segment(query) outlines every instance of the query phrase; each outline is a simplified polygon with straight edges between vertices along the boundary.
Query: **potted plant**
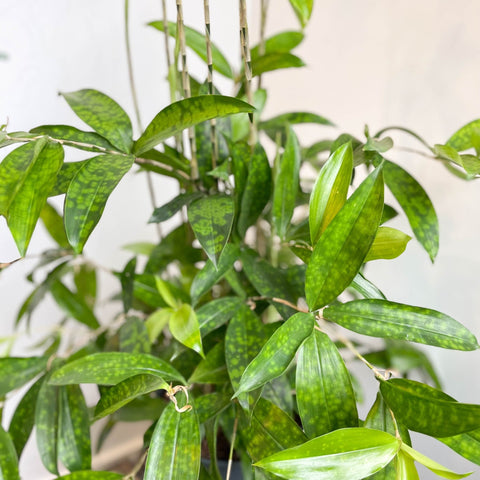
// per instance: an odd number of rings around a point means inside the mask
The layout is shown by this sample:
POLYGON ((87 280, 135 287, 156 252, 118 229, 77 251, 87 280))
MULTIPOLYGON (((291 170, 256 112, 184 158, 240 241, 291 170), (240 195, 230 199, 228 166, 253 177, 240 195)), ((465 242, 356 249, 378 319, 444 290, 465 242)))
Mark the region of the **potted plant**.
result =
MULTIPOLYGON (((36 348, 42 353, 27 357, 6 356, 0 359, 0 393, 2 397, 29 383, 6 430, 0 427, 0 478, 18 480, 18 461, 34 426, 41 460, 48 471, 64 480, 133 478, 144 468, 144 479, 220 479, 219 452, 226 449, 228 479, 234 457, 240 461, 244 478, 331 479, 416 479, 416 461, 445 478, 463 478, 412 448, 409 430, 435 437, 469 460, 480 463, 480 405, 460 403, 442 391, 431 363, 416 343, 466 351, 478 349, 477 339, 463 325, 439 311, 390 301, 364 274, 369 261, 401 256, 411 236, 386 224, 401 211, 409 221, 414 236, 433 261, 438 251, 438 222, 433 205, 418 181, 388 157, 395 141, 388 135, 401 131, 418 140, 422 152, 467 181, 480 173, 479 119, 465 125, 444 142, 432 145, 405 127, 388 127, 359 139, 345 133, 302 146, 292 126, 304 123, 331 125, 326 118, 310 112, 291 112, 267 119, 261 113, 267 97, 261 86, 262 75, 276 69, 302 66, 302 61, 291 52, 304 39, 301 31, 280 32, 249 48, 246 2, 239 0, 242 70, 236 73, 218 47, 210 42, 209 4, 204 1, 206 35, 184 25, 181 0, 177 0, 177 22, 155 21, 150 26, 175 39, 175 50, 169 53, 169 81, 172 103, 161 110, 135 140, 130 119, 118 103, 98 90, 85 89, 61 95, 90 131, 67 125, 43 125, 24 132, 10 132, 5 124, 0 133, 0 147, 14 146, 0 163, 0 214, 5 217, 21 257, 25 255, 37 221, 42 221, 57 245, 43 254, 36 270, 47 272, 20 307, 17 323, 28 323, 37 305, 49 294, 67 316, 88 330, 88 339, 70 349, 59 328, 36 348), (153 211, 150 222, 160 224, 180 212, 178 224, 155 244, 140 242, 129 246, 132 258, 111 273, 118 280, 117 313, 113 319, 95 316, 97 267, 83 253, 84 246, 101 217, 111 192, 131 168, 177 180, 180 193, 153 211), (145 452, 129 474, 91 470, 90 424, 107 417, 103 438, 116 422, 132 418, 152 421, 144 436, 145 452), (353 361, 363 363, 378 382, 378 395, 365 419, 358 418, 358 387, 348 367, 353 361), (209 66, 206 82, 188 75, 186 48, 196 53, 209 66), (101 399, 89 409, 80 388, 83 383, 97 385, 101 399), (233 84, 235 96, 221 95, 213 84, 213 70, 233 84), (88 160, 65 162, 65 151, 72 148, 88 153, 88 160), (59 213, 47 199, 64 194, 63 212, 59 213), (399 204, 394 208, 383 200, 386 186, 399 204), (384 347, 371 346, 365 336, 383 339, 384 347), (59 464, 71 472, 59 477, 59 464)), ((312 11, 313 1, 290 0, 293 11, 304 28, 312 11)), ((260 2, 261 25, 265 23, 268 2, 260 2)))

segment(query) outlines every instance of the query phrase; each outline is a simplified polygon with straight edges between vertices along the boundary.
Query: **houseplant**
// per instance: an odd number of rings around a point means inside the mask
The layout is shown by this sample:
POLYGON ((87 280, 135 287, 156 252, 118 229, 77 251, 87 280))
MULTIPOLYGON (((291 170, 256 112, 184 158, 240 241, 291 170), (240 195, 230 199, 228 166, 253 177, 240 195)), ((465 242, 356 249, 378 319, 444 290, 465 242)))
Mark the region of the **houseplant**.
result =
MULTIPOLYGON (((307 120, 326 124, 320 116, 300 114, 266 120, 259 113, 253 118, 259 132, 265 132, 279 148, 275 164, 257 145, 246 115, 216 122, 216 146, 210 147, 208 124, 196 127, 198 178, 187 147, 181 156, 176 147, 163 146, 161 153, 141 149, 190 125, 183 108, 184 104, 203 121, 213 114, 252 110, 245 104, 228 98, 202 97, 167 108, 135 143, 135 159, 130 155, 131 137, 123 111, 102 94, 89 90, 64 95, 68 102, 98 134, 86 134, 66 127, 39 127, 30 134, 4 134, 4 144, 21 139, 23 144, 2 162, 3 212, 22 252, 37 219, 35 209, 25 205, 34 184, 34 206, 39 209, 47 196, 68 188, 64 214, 68 245, 55 213, 46 206, 41 215, 62 247, 45 255, 47 280, 36 288, 23 307, 27 314, 48 291, 69 315, 92 329, 94 341, 73 352, 55 354, 58 345, 54 338, 42 357, 2 360, 3 394, 46 371, 52 378, 40 380, 20 407, 9 430, 16 449, 20 450, 30 423, 35 423, 43 461, 54 473, 58 459, 73 471, 89 468, 87 433, 77 425, 87 425, 87 416, 77 384, 91 382, 115 387, 101 387, 102 399, 91 415, 94 419, 116 411, 117 418, 153 408, 152 421, 176 398, 180 410, 187 405, 194 407, 178 414, 169 406, 152 438, 146 478, 168 478, 170 444, 162 445, 159 441, 178 429, 178 451, 183 452, 172 465, 180 478, 196 475, 199 439, 197 417, 203 426, 202 436, 213 446, 219 425, 246 463, 261 461, 256 476, 280 467, 264 459, 282 447, 284 459, 292 458, 290 447, 342 427, 354 427, 314 441, 318 468, 329 461, 325 441, 355 452, 345 456, 343 478, 362 478, 387 463, 396 454, 396 469, 405 469, 404 478, 415 478, 407 438, 401 425, 439 437, 462 435, 448 442, 467 456, 476 445, 475 433, 466 433, 478 427, 478 408, 456 403, 442 393, 410 381, 385 380, 379 367, 397 367, 404 358, 414 359, 413 365, 431 369, 426 359, 410 344, 392 342, 403 339, 457 349, 476 349, 476 340, 451 319, 436 312, 384 302, 378 290, 356 273, 365 260, 395 255, 403 249, 408 237, 397 231, 376 227, 393 212, 381 202, 382 175, 411 222, 414 233, 431 256, 435 257, 437 241, 435 213, 422 189, 399 167, 380 159, 388 156, 392 141, 382 133, 359 140, 344 135, 302 151, 289 124, 307 120), (88 260, 71 252, 81 250, 114 183, 134 162, 155 172, 177 177, 184 195, 154 213, 154 221, 160 221, 186 203, 189 218, 155 247, 135 246, 148 261, 145 267, 135 265, 135 259, 118 269, 125 317, 112 325, 104 318, 100 329, 92 312, 93 274, 88 260), (321 310, 318 327, 337 343, 343 354, 349 350, 369 362, 404 437, 401 451, 394 437, 359 428, 350 379, 330 339, 313 328, 313 317, 303 310, 321 310), (384 352, 371 352, 338 335, 335 323, 388 340, 384 352), (60 142, 92 150, 93 161, 61 167, 60 142), (299 162, 311 162, 317 171, 331 150, 331 159, 320 172, 315 188, 303 177, 301 191, 298 187, 299 162), (351 281, 361 300, 345 303, 334 302, 351 281), (148 391, 167 390, 172 401, 149 397, 148 391), (356 192, 345 203, 354 163, 356 192), (54 186, 55 174, 43 174, 49 165, 61 169, 54 186), (185 384, 192 385, 187 402, 184 391, 174 387, 185 384), (104 120, 98 106, 108 105, 108 121, 104 120), (216 169, 207 164, 217 147, 216 169), (373 173, 362 183, 363 164, 373 173), (364 450, 370 446, 377 456, 365 459, 364 450), (349 458, 366 470, 357 471, 346 462, 349 458), (318 375, 309 371, 320 366, 328 372, 318 375), (276 443, 268 444, 263 433, 276 437, 276 443), (224 239, 210 241, 211 229, 224 239), (67 426, 72 411, 77 429, 67 426), (296 367, 286 370, 298 350, 296 367), (334 418, 326 422, 324 411, 331 410, 334 418), (206 253, 192 242, 196 235, 206 253), (91 196, 86 185, 100 188, 91 196), (290 225, 294 206, 298 217, 290 225), (57 411, 61 421, 57 440, 57 411), (23 173, 15 166, 30 165, 23 173), (205 219, 213 226, 204 232, 205 219), (397 320, 413 324, 406 329, 397 320), (266 341, 263 352, 250 364, 266 341), (415 409, 415 419, 406 404, 415 409), (281 358, 269 356, 280 351, 281 358), (335 249, 342 262, 329 249, 335 249), (82 167, 78 174, 70 170, 82 167)), ((471 176, 477 173, 477 158, 456 153, 475 146, 476 122, 460 130, 445 145, 427 146, 424 151, 454 167, 460 163, 471 176)), ((300 37, 297 33, 275 37, 253 52, 253 73, 300 63, 289 52, 300 37)), ((367 426, 380 428, 390 417, 380 399, 367 419, 367 426)), ((261 109, 263 91, 248 93, 248 83, 238 76, 240 95, 261 109)), ((5 478, 12 478, 13 453, 2 458, 5 478)), ((117 478, 108 474, 76 473, 69 478, 117 478)), ((199 39, 187 30, 186 38, 194 49, 199 39)), ((267 147, 269 141, 262 133, 260 140, 267 147)), ((4 441, 8 453, 9 438, 1 433, 4 441)), ((388 428, 396 436, 392 418, 388 428)), ((214 461, 209 475, 216 476, 214 461)), ((393 476, 391 466, 384 476, 393 476)))

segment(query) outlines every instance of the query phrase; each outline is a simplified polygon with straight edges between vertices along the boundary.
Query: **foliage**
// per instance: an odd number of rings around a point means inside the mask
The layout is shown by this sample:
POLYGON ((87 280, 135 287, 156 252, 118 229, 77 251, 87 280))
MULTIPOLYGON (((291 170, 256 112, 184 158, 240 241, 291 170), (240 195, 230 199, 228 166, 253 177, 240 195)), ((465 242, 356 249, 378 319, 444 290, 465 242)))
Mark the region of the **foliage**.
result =
MULTIPOLYGON (((24 385, 31 384, 18 405, 7 431, 0 427, 0 478, 18 480, 18 460, 34 427, 40 457, 45 467, 60 479, 123 478, 114 472, 92 472, 89 424, 108 416, 104 438, 117 421, 147 419, 153 423, 144 435, 147 448, 145 478, 218 479, 217 434, 221 432, 243 463, 245 478, 418 479, 414 460, 446 479, 463 478, 411 448, 409 429, 437 438, 463 456, 480 465, 480 406, 458 402, 439 389, 438 378, 426 355, 415 344, 467 351, 479 348, 476 338, 456 320, 432 309, 401 304, 386 298, 363 274, 369 261, 395 258, 403 253, 411 235, 385 225, 397 212, 384 202, 385 186, 390 190, 411 226, 411 233, 434 261, 439 244, 437 212, 424 189, 407 171, 387 158, 395 143, 386 133, 400 131, 418 140, 425 154, 466 180, 480 175, 480 119, 466 124, 442 144, 431 145, 404 127, 389 127, 359 140, 345 132, 305 147, 295 127, 303 123, 332 126, 326 118, 310 112, 288 112, 267 120, 261 115, 266 96, 260 77, 273 70, 304 65, 292 52, 303 39, 303 31, 280 32, 249 49, 246 23, 241 25, 243 68, 238 73, 208 36, 184 26, 180 15, 177 24, 154 20, 150 25, 176 40, 176 55, 185 58, 185 45, 209 65, 209 75, 204 85, 174 63, 168 79, 173 102, 158 113, 137 139, 133 135, 132 122, 121 106, 105 94, 92 89, 61 94, 76 114, 92 131, 65 125, 43 125, 24 132, 0 131, 0 147, 12 146, 0 165, 0 212, 6 219, 21 256, 26 254, 36 223, 42 220, 57 247, 46 252, 36 270, 47 272, 19 309, 17 325, 27 322, 46 295, 50 294, 65 316, 89 331, 89 340, 71 351, 57 332, 40 345, 41 355, 23 358, 8 356, 0 359, 0 394, 4 397, 24 385), (97 268, 81 252, 101 218, 109 196, 128 171, 136 167, 150 175, 165 175, 178 180, 179 195, 154 210, 149 222, 159 224, 184 211, 176 226, 155 245, 140 242, 130 246, 131 260, 113 273, 118 282, 118 315, 112 320, 97 317, 97 268), (358 417, 356 389, 349 368, 353 360, 363 362, 379 382, 378 398, 364 421, 358 417), (96 406, 88 410, 79 384, 97 384, 100 398, 96 406), (230 80, 237 95, 220 95, 211 81, 213 71, 230 80), (354 343, 338 327, 384 340, 384 350, 374 350, 363 336, 354 343), (90 158, 80 162, 64 161, 64 147, 90 152, 90 158), (58 213, 47 199, 63 194, 64 212, 58 213), (211 453, 208 467, 200 462, 202 441, 211 453), (418 372, 435 383, 435 387, 411 379, 418 372), (72 473, 59 477, 60 463, 72 473), (306 163, 315 176, 304 176, 306 163), (188 129, 189 141, 181 135, 188 129)), ((312 12, 313 0, 290 0, 293 15, 304 29, 312 12)))

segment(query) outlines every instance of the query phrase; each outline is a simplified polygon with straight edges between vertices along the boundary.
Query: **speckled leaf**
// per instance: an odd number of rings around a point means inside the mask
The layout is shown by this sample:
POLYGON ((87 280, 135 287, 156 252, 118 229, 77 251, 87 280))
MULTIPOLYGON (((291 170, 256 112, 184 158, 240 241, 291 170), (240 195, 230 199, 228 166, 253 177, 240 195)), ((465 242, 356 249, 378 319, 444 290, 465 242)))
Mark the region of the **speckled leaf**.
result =
POLYGON ((202 270, 199 271, 194 278, 190 290, 190 294, 192 298, 192 303, 195 305, 201 297, 211 289, 217 282, 221 280, 226 273, 233 265, 240 255, 240 250, 235 244, 227 244, 224 249, 219 259, 217 269, 209 259, 205 264, 202 270))
POLYGON ((301 445, 279 452, 261 460, 254 465, 265 469, 270 472, 292 480, 303 480, 307 478, 314 478, 318 480, 360 480, 378 471, 391 461, 398 451, 400 446, 399 441, 390 434, 376 430, 361 428, 348 428, 335 431, 313 439, 301 445))
MULTIPOLYGON (((206 63, 207 63, 205 36, 201 33, 189 27, 185 26, 184 28, 185 34, 185 43, 190 48, 206 63)), ((211 46, 212 51, 213 69, 228 78, 233 79, 233 73, 230 65, 225 57, 216 45, 212 43, 211 46)), ((176 23, 172 22, 168 22, 168 34, 174 38, 176 38, 176 23)), ((155 21, 147 24, 163 32, 165 31, 163 21, 155 21)))
POLYGON ((401 167, 389 161, 384 161, 384 167, 385 183, 391 191, 404 211, 416 238, 428 253, 433 262, 438 252, 439 234, 438 219, 432 203, 425 191, 415 179, 401 167))
POLYGON ((181 413, 175 411, 174 405, 170 404, 163 412, 155 428, 150 444, 149 452, 147 457, 144 480, 197 480, 199 474, 201 455, 201 440, 198 419, 195 409, 181 413))
MULTIPOLYGON (((304 38, 304 33, 297 31, 284 31, 270 37, 265 40, 263 48, 263 53, 288 52, 292 50, 302 42, 304 38)), ((260 47, 257 45, 251 49, 251 57, 254 58, 259 56, 260 47)))
POLYGON ((365 262, 380 259, 394 259, 404 252, 408 243, 411 239, 410 236, 399 230, 389 227, 382 227, 381 225, 378 229, 373 243, 365 259, 365 262))
POLYGON ((183 304, 179 309, 174 309, 169 319, 169 328, 174 338, 187 347, 192 349, 198 353, 203 357, 204 356, 203 352, 202 341, 197 317, 195 312, 191 306, 187 304, 183 304))
POLYGON ((58 214, 57 210, 51 205, 47 201, 44 205, 40 213, 40 217, 46 229, 52 238, 58 245, 60 247, 64 249, 71 249, 66 235, 62 216, 58 214))
POLYGON ((355 397, 349 373, 335 345, 326 334, 315 330, 299 349, 296 372, 296 394, 298 409, 304 430, 309 438, 317 437, 331 431, 341 428, 358 426, 358 416, 355 397))
POLYGON ((73 318, 92 329, 96 329, 100 326, 92 310, 78 294, 74 293, 58 280, 56 280, 51 284, 50 291, 59 307, 65 312, 67 316, 73 318))
POLYGON ((46 368, 48 357, 5 357, 0 359, 0 398, 7 394, 7 393, 20 387, 32 379, 46 368))
POLYGON ((197 200, 204 195, 200 192, 193 192, 189 193, 183 193, 178 195, 173 199, 167 203, 160 207, 156 208, 149 219, 148 223, 160 223, 169 219, 179 211, 185 206, 187 206, 194 201, 197 200))
POLYGON ((315 246, 307 268, 305 288, 307 303, 312 311, 324 306, 332 301, 352 282, 359 270, 361 265, 373 242, 381 217, 383 206, 383 178, 381 166, 371 173, 354 192, 326 229, 315 246))
POLYGON ((249 226, 254 224, 264 209, 270 198, 272 187, 271 169, 265 152, 262 146, 257 143, 251 156, 248 166, 248 174, 243 192, 237 223, 237 228, 239 235, 243 238, 249 226))
POLYGON ((44 377, 42 377, 34 383, 20 401, 16 408, 10 423, 8 431, 13 443, 19 459, 31 434, 35 420, 35 410, 34 406, 36 403, 40 389, 44 379, 44 377))
POLYGON ((166 380, 176 380, 184 383, 183 377, 169 364, 163 360, 148 354, 135 354, 123 352, 103 352, 86 356, 71 362, 54 372, 50 380, 50 384, 57 385, 88 383, 108 385, 114 385, 130 377, 141 374, 148 374, 157 376, 166 380))
POLYGON ((215 195, 202 198, 192 203, 188 208, 188 218, 196 237, 204 249, 209 258, 217 269, 218 267, 218 260, 224 248, 230 234, 232 226, 234 214, 234 206, 233 201, 230 197, 223 195, 215 195))
POLYGON ((133 145, 131 121, 123 109, 112 99, 106 95, 96 90, 90 89, 86 89, 73 92, 61 94, 80 119, 81 119, 112 144, 123 152, 128 153, 131 151, 133 145))
POLYGON ((232 172, 234 177, 235 188, 234 193, 235 211, 240 213, 242 199, 248 176, 248 166, 251 155, 251 150, 249 145, 243 141, 237 141, 236 143, 230 144, 232 172))
POLYGON ((312 13, 314 1, 312 0, 289 0, 292 7, 303 29, 307 25, 312 13))
POLYGON ((122 352, 126 352, 136 354, 150 353, 151 345, 149 336, 145 322, 139 318, 134 316, 129 316, 121 327, 118 333, 119 335, 119 350, 122 352))
POLYGON ((82 160, 82 161, 63 163, 63 164, 57 175, 55 183, 53 187, 49 193, 49 197, 65 194, 67 191, 70 183, 77 173, 89 160, 82 160))
POLYGON ((121 480, 125 477, 123 475, 116 473, 104 471, 93 471, 87 470, 89 471, 79 471, 63 476, 57 478, 56 480, 121 480))
POLYGON ((224 297, 212 301, 204 305, 197 310, 197 317, 201 334, 203 338, 209 333, 229 321, 234 316, 244 303, 239 297, 224 297))
POLYGON ((480 405, 460 403, 441 391, 427 385, 411 380, 397 378, 381 382, 380 389, 385 400, 394 413, 397 419, 409 429, 435 437, 446 437, 456 435, 480 428, 480 405))
POLYGON ((229 380, 225 359, 225 346, 223 342, 220 342, 210 349, 203 360, 198 364, 188 381, 189 384, 194 383, 200 383, 223 384, 229 380))
POLYGON ((7 433, 0 424, 0 480, 20 480, 18 468, 18 460, 14 445, 8 433, 7 433))
POLYGON ((327 162, 322 167, 314 185, 310 198, 309 207, 309 214, 310 234, 312 245, 316 243, 331 221, 346 202, 348 190, 351 181, 353 168, 353 153, 351 141, 339 147, 329 158, 327 162))
POLYGON ((386 299, 385 295, 371 282, 366 278, 359 272, 354 278, 350 286, 352 288, 362 295, 364 298, 379 299, 386 299))
POLYGON ((64 155, 63 149, 59 144, 47 143, 42 139, 30 146, 26 145, 15 150, 3 160, 0 166, 0 213, 6 216, 9 228, 15 240, 18 249, 21 255, 25 254, 42 209, 45 204, 49 194, 55 184, 57 174, 62 166, 64 155))
POLYGON ((293 360, 298 349, 302 343, 312 332, 315 321, 314 315, 300 312, 291 317, 276 330, 273 334, 266 342, 259 353, 248 365, 243 373, 238 387, 236 390, 235 397, 244 392, 250 391, 260 387, 283 374, 293 360))
POLYGON ((81 167, 70 183, 66 194, 64 218, 67 236, 70 243, 77 253, 81 253, 89 236, 102 216, 108 198, 120 180, 130 169, 134 160, 134 156, 102 155, 90 159, 81 167))
POLYGON ((120 281, 122 288, 121 293, 124 312, 126 315, 128 312, 132 306, 133 298, 135 276, 135 272, 138 258, 134 257, 128 261, 123 270, 120 274, 120 281))
POLYGON ((304 67, 306 64, 299 57, 288 52, 279 52, 277 53, 270 53, 254 58, 251 63, 253 76, 258 76, 271 71, 289 68, 297 68, 304 67))
POLYGON ((218 95, 202 95, 191 97, 171 104, 157 114, 140 138, 136 142, 134 150, 137 156, 156 146, 161 142, 194 125, 213 118, 227 116, 236 113, 246 112, 251 113, 254 111, 254 107, 236 98, 218 95))
POLYGON ((68 142, 74 142, 71 144, 67 143, 66 146, 70 146, 82 150, 101 153, 107 150, 118 150, 107 139, 96 133, 83 131, 71 126, 63 125, 43 125, 30 130, 30 132, 49 136, 55 139, 64 140, 68 142))
POLYGON ((227 393, 218 392, 214 392, 209 394, 203 395, 195 400, 195 404, 200 424, 204 423, 211 418, 215 416, 231 404, 231 394, 227 393))
POLYGON ((115 412, 133 400, 141 395, 147 394, 157 390, 168 388, 168 384, 160 377, 146 374, 142 374, 131 377, 107 389, 102 390, 101 397, 95 408, 93 421, 96 421, 115 412))
POLYGON ((447 145, 453 148, 458 151, 464 151, 473 148, 478 152, 480 151, 480 118, 465 125, 453 134, 447 141, 447 145))
POLYGON ((447 437, 437 438, 443 443, 450 447, 450 448, 470 461, 480 465, 480 430, 475 430, 458 435, 447 437))
POLYGON ((58 458, 69 471, 84 470, 91 468, 91 456, 90 433, 89 426, 90 422, 88 409, 82 391, 78 385, 68 385, 59 388, 59 424, 58 447, 58 458))
POLYGON ((328 307, 323 312, 323 317, 348 329, 365 335, 411 341, 424 344, 437 346, 443 348, 462 350, 474 350, 478 348, 478 344, 474 335, 454 319, 444 314, 434 310, 411 306, 379 299, 366 299, 353 301, 328 307))
POLYGON ((278 235, 283 239, 290 224, 293 214, 298 189, 300 161, 300 147, 296 136, 291 127, 289 127, 287 141, 278 172, 275 179, 274 186, 272 213, 272 221, 278 235))

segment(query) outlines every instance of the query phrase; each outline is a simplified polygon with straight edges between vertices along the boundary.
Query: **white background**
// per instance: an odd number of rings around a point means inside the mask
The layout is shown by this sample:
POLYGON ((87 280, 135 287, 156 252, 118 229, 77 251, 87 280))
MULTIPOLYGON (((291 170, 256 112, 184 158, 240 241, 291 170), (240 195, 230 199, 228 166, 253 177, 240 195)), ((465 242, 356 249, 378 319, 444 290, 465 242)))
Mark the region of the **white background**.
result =
MULTIPOLYGON (((296 52, 309 65, 302 69, 278 72, 264 77, 270 96, 265 117, 291 110, 310 110, 330 118, 343 130, 361 137, 365 122, 374 131, 386 125, 403 125, 412 128, 432 143, 443 143, 458 127, 480 116, 480 34, 478 28, 480 5, 477 1, 430 0, 393 2, 382 0, 317 0, 304 43, 296 52)), ((9 60, 0 62, 0 124, 9 119, 9 130, 25 130, 41 124, 64 123, 83 127, 56 92, 94 87, 115 98, 133 118, 123 39, 123 2, 110 0, 83 2, 71 0, 0 0, 0 51, 7 52, 9 60)), ((392 300, 435 308, 453 316, 479 336, 479 274, 480 188, 476 182, 464 183, 445 172, 442 167, 423 157, 402 153, 393 157, 420 180, 433 200, 440 220, 440 251, 434 266, 413 239, 403 257, 391 262, 378 261, 368 269, 368 274, 392 300)), ((102 220, 86 247, 86 254, 107 267, 120 268, 129 257, 120 247, 132 241, 155 239, 154 228, 145 225, 151 212, 144 179, 130 175, 113 194, 102 220)), ((131 24, 135 71, 144 126, 168 101, 162 35, 144 24, 161 16, 160 0, 132 2, 131 24)), ((448 393, 462 401, 480 403, 479 353, 452 352, 429 348, 448 393)), ((3 272, 0 277, 0 335, 11 335, 17 309, 32 287, 22 279, 34 263, 34 259, 3 272)), ((235 58, 238 46, 236 0, 211 0, 213 38, 228 57, 235 58)), ((268 33, 298 28, 286 0, 271 0, 268 33)), ((451 466, 466 469, 464 462, 447 449, 419 438, 416 447, 451 466)), ((61 316, 48 302, 33 319, 34 338, 42 337, 61 316)), ((2 218, 0 222, 0 262, 14 259, 18 255, 2 218)), ((201 29, 202 1, 184 0, 186 23, 201 29)), ((32 447, 26 453, 22 468, 24 479, 43 478, 32 447)), ((305 144, 332 135, 332 131, 318 126, 306 128, 300 133, 305 144)), ((33 255, 52 245, 43 229, 37 228, 28 254, 33 255)), ((174 182, 163 181, 155 186, 159 204, 175 194, 174 182)), ((257 0, 251 5, 251 39, 257 38, 258 28, 257 0)), ((200 64, 191 54, 189 61, 199 77, 206 75, 200 64)), ((101 296, 106 299, 117 284, 102 285, 101 296)), ((398 145, 414 146, 407 138, 398 136, 398 145)), ((25 341, 13 353, 25 354, 25 341)), ((437 478, 423 470, 422 478, 437 478)), ((400 221, 398 225, 409 231, 408 223, 400 221)), ((174 2, 167 0, 172 18, 174 2)), ((71 159, 87 158, 78 153, 71 159)), ((370 403, 373 391, 366 396, 370 403)))

